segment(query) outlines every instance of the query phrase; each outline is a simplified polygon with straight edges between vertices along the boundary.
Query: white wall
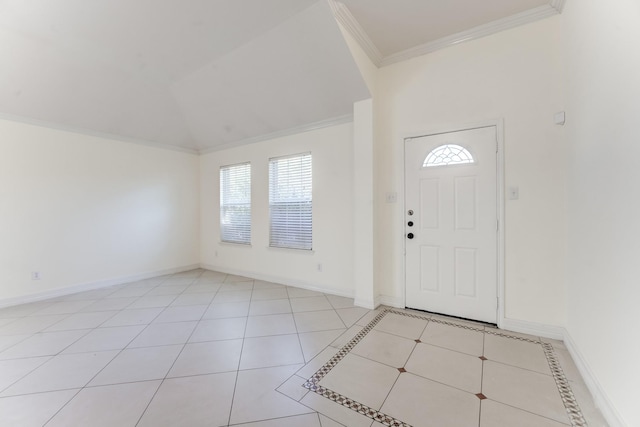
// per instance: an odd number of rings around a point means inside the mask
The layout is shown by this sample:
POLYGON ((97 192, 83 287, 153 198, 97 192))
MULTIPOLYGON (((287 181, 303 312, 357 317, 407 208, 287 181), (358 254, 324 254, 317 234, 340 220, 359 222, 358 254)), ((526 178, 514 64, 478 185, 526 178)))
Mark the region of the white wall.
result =
POLYGON ((385 301, 402 303, 404 281, 403 268, 403 137, 420 135, 429 129, 502 118, 505 126, 505 172, 506 186, 519 186, 520 199, 506 203, 506 318, 562 326, 565 321, 565 226, 564 177, 565 155, 561 128, 553 124, 553 114, 563 108, 560 50, 558 44, 560 19, 555 17, 473 41, 464 43, 407 61, 381 68, 377 77, 376 104, 376 175, 377 283, 385 301), (398 203, 390 204, 384 202, 386 192, 398 192, 398 203))
POLYGON ((53 293, 69 287, 157 272, 197 264, 199 260, 198 160, 195 155, 155 148, 4 120, 0 120, 0 259, 0 305, 29 299, 37 294, 53 293), (41 271, 41 280, 31 280, 31 271, 41 271))
POLYGON ((638 195, 640 146, 640 3, 636 0, 619 0, 611 2, 581 0, 568 2, 562 17, 567 74, 567 141, 569 146, 567 195, 568 199, 568 331, 601 395, 600 405, 612 425, 640 426, 638 395, 640 349, 638 311, 640 300, 640 199, 638 195))
POLYGON ((219 270, 282 283, 323 290, 332 293, 350 296, 354 294, 353 279, 353 125, 348 123, 335 126, 215 152, 201 156, 201 256, 203 265, 219 270), (268 164, 269 158, 311 151, 313 162, 313 252, 269 248, 268 164), (220 243, 219 226, 219 166, 251 161, 252 173, 252 242, 250 246, 220 243), (317 268, 322 263, 322 272, 317 268))

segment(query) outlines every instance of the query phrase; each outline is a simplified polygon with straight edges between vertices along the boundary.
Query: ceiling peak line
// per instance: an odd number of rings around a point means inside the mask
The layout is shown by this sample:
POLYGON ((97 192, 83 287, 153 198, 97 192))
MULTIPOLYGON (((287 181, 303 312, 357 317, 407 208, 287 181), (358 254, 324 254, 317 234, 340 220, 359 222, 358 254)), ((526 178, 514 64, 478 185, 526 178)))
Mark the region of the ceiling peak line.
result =
POLYGON ((354 38, 365 52, 372 62, 377 66, 379 66, 383 59, 383 55, 350 11, 346 5, 336 0, 328 0, 329 4, 336 19, 354 38))

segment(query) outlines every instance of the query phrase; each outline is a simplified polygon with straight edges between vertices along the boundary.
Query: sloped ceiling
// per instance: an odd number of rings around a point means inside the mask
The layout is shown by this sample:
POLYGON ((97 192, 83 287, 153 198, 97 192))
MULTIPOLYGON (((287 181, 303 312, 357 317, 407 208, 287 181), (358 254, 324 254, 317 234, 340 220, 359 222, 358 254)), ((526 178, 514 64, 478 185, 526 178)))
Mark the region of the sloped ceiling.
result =
POLYGON ((322 123, 330 123, 351 114, 353 103, 371 96, 344 41, 336 20, 351 33, 376 65, 382 66, 559 13, 565 0, 163 0, 0 0, 0 117, 9 118, 197 152, 220 149, 322 123))
POLYGON ((0 114, 55 126, 199 151, 225 147, 244 140, 350 114, 354 102, 370 96, 344 41, 326 0, 0 0, 0 114))

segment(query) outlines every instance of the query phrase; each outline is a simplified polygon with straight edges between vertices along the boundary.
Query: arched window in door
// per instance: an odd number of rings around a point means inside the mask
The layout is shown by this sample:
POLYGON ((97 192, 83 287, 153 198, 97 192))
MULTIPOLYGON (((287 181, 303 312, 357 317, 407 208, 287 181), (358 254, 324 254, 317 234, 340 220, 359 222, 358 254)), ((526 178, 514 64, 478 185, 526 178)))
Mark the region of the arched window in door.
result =
POLYGON ((455 144, 446 144, 434 148, 427 156, 423 164, 423 167, 433 167, 475 163, 475 160, 469 151, 463 147, 455 144))

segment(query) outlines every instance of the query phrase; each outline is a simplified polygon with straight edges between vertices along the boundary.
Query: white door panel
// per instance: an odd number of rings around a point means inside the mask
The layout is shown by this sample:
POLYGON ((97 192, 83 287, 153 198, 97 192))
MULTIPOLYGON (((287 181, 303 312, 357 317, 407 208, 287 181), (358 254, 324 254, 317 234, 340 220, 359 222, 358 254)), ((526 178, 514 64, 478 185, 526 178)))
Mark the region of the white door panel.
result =
POLYGON ((406 242, 406 306, 451 315, 496 323, 497 316, 497 184, 496 127, 480 128, 405 140, 405 229, 407 237, 406 242), (429 158, 438 158, 435 166, 425 166, 425 160, 435 149, 437 153, 429 158), (456 146, 462 147, 467 150, 456 155, 456 146), (446 146, 454 148, 436 150, 446 146))

